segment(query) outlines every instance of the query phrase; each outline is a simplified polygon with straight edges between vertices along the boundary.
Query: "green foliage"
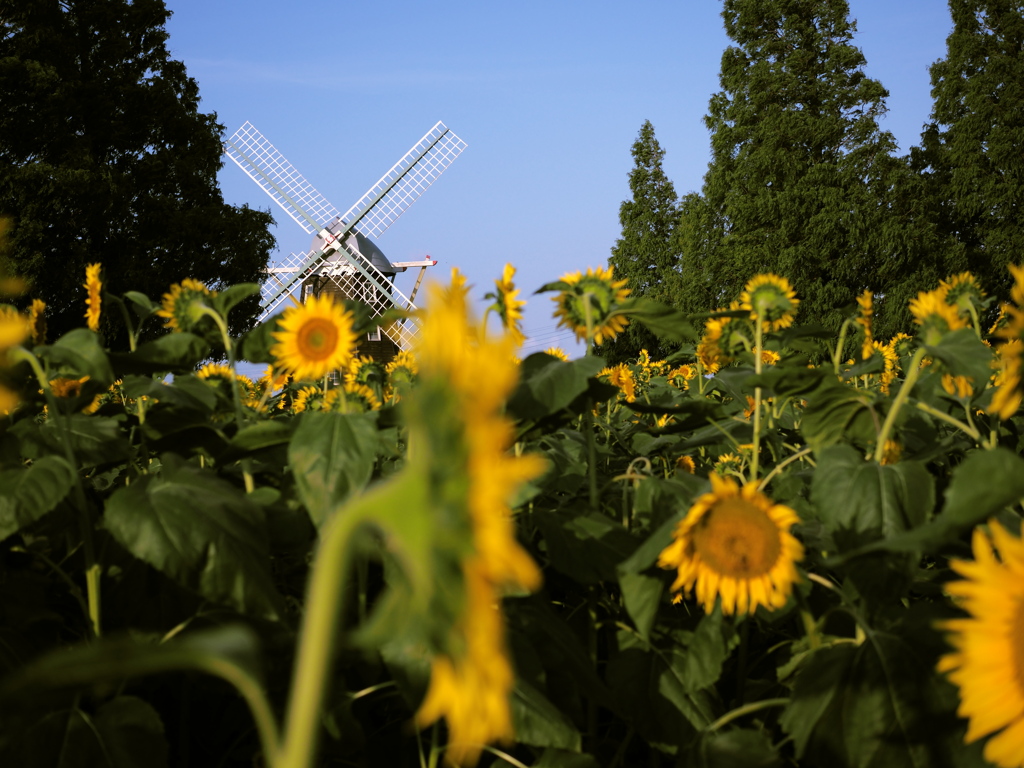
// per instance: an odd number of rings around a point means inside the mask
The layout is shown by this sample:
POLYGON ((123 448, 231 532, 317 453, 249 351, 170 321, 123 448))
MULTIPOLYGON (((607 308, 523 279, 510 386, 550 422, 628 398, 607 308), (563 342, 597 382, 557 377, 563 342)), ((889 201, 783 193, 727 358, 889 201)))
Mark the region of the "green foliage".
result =
MULTIPOLYGON (((60 4, 42 0, 3 0, 0 4, 0 154, 0 213, 15 217, 8 250, 0 264, 0 272, 29 278, 32 296, 46 300, 50 332, 56 337, 82 323, 85 264, 101 262, 106 289, 117 295, 131 288, 158 298, 172 284, 190 276, 215 288, 260 280, 273 244, 269 214, 224 203, 215 176, 221 165, 223 128, 212 114, 200 113, 198 88, 181 63, 170 58, 164 25, 169 15, 162 0, 77 0, 60 4)), ((235 329, 250 327, 258 313, 258 300, 248 297, 230 318, 235 329)), ((112 337, 111 344, 126 346, 122 338, 112 337)))
MULTIPOLYGON (((673 234, 678 217, 678 200, 672 183, 665 175, 662 166, 664 151, 655 137, 654 128, 650 121, 645 121, 631 150, 635 165, 628 175, 632 199, 621 203, 619 215, 622 233, 612 249, 609 261, 616 279, 625 279, 633 297, 646 298, 670 305, 676 303, 676 282, 679 266, 678 254, 674 251, 673 234)), ((663 357, 671 347, 664 347, 646 325, 633 323, 617 338, 603 345, 601 352, 612 364, 635 358, 644 347, 657 357, 663 357)))
MULTIPOLYGON (((532 595, 511 590, 497 599, 516 676, 508 704, 517 737, 481 757, 484 767, 510 758, 525 765, 866 766, 982 766, 979 745, 965 746, 956 688, 935 667, 946 647, 935 623, 958 614, 941 587, 976 526, 994 518, 1018 527, 1024 488, 1020 414, 1002 422, 982 410, 991 399, 992 351, 972 328, 911 340, 902 360, 842 361, 841 349, 815 367, 805 353, 809 342, 840 345, 818 326, 769 332, 712 375, 699 367, 693 346, 682 346, 672 364, 643 354, 612 369, 593 354, 567 363, 539 353, 520 363, 520 384, 501 405, 516 454, 543 456, 547 470, 521 486, 514 497, 516 537, 543 570, 544 586, 532 595), (707 613, 691 594, 672 594, 677 574, 659 563, 715 475, 759 483, 772 502, 794 509, 801 522, 791 530, 805 548, 797 582, 779 609, 727 615, 718 599, 707 613), (943 375, 972 376, 967 396, 946 392, 943 375)), ((17 765, 172 765, 207 753, 225 765, 312 765, 291 748, 321 741, 321 762, 413 765, 439 758, 447 746, 445 725, 417 738, 407 727, 423 701, 433 652, 460 653, 464 636, 452 631, 469 603, 467 562, 476 543, 464 500, 474 468, 457 424, 469 406, 442 381, 425 379, 389 393, 381 409, 330 410, 307 394, 313 382, 249 385, 222 369, 195 371, 212 344, 187 332, 162 335, 129 352, 112 352, 95 333, 75 329, 47 345, 10 348, 0 372, 22 401, 0 421, 0 759, 17 765)), ((633 320, 677 344, 694 336, 690 318, 644 298, 626 307, 633 320)), ((264 360, 274 318, 242 337, 217 341, 229 356, 264 360)), ((730 333, 754 338, 748 311, 730 313, 730 333)), ((135 292, 117 299, 148 313, 152 301, 135 292)), ((217 306, 222 318, 251 287, 242 286, 217 306)))
POLYGON ((910 330, 906 302, 918 289, 943 277, 943 266, 936 265, 927 230, 913 219, 915 179, 904 162, 894 157, 895 140, 877 124, 885 112, 885 88, 864 74, 865 58, 852 42, 855 30, 846 2, 763 2, 759 0, 726 0, 723 13, 726 30, 734 44, 723 53, 720 76, 722 91, 712 97, 706 122, 712 133, 712 158, 701 193, 683 197, 675 247, 681 255, 678 305, 691 312, 712 311, 737 296, 750 276, 768 272, 788 276, 801 298, 800 319, 819 322, 836 333, 856 295, 869 287, 876 295, 879 334, 910 330))
POLYGON ((1024 223, 1019 192, 1024 181, 1024 164, 1019 149, 1024 139, 1024 97, 1018 85, 1024 78, 1024 60, 1020 54, 1024 39, 1024 13, 1019 4, 1008 0, 949 0, 954 29, 947 39, 947 56, 931 65, 933 110, 922 134, 921 144, 911 155, 922 180, 922 199, 931 225, 953 242, 946 271, 971 270, 988 293, 1006 301, 1012 284, 1006 266, 1019 261, 1024 249, 1024 223))

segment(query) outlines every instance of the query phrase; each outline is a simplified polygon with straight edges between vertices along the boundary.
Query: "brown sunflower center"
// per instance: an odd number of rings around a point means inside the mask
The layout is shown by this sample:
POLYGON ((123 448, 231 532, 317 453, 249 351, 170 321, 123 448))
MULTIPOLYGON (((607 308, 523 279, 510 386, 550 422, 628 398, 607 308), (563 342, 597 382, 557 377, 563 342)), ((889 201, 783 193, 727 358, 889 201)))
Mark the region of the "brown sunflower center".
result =
POLYGON ((334 323, 327 319, 317 317, 310 319, 303 324, 296 335, 296 342, 299 354, 305 359, 319 361, 329 358, 336 350, 338 343, 338 330, 334 323))
POLYGON ((1010 643, 1013 655, 1014 669, 1019 690, 1024 692, 1024 598, 1017 600, 1012 621, 1010 643))
POLYGON ((741 498, 719 501, 704 517, 693 532, 694 548, 706 564, 721 575, 740 579, 765 576, 778 561, 782 548, 781 538, 777 526, 762 509, 741 498))

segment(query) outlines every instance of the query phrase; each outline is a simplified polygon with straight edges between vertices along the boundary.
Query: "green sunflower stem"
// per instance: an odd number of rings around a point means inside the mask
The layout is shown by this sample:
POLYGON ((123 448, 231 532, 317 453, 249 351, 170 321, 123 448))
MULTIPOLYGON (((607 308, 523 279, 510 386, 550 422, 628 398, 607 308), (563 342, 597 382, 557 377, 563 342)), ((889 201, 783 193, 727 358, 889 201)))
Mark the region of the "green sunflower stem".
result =
POLYGON ((359 515, 334 514, 324 527, 312 569, 290 693, 281 748, 270 763, 273 768, 309 768, 313 765, 321 719, 320 714, 325 695, 334 650, 341 634, 339 622, 351 558, 353 534, 363 521, 359 515))
MULTIPOLYGON (((972 426, 959 420, 954 417, 939 410, 923 402, 918 402, 915 407, 920 410, 963 431, 978 443, 981 443, 982 439, 979 431, 972 426)), ((968 411, 968 419, 970 417, 968 411)))
MULTIPOLYGON (((235 349, 226 324, 226 319, 211 308, 203 306, 202 314, 211 317, 219 329, 231 372, 233 377, 237 377, 235 356, 235 349)), ((236 414, 236 420, 239 430, 246 424, 246 420, 237 378, 232 378, 231 387, 236 414)), ((247 493, 252 493, 254 489, 254 480, 250 470, 251 464, 248 458, 243 458, 241 463, 244 486, 247 493)))
POLYGON ((727 713, 705 728, 705 732, 714 732, 737 719, 755 712, 772 707, 787 706, 790 700, 787 698, 773 698, 753 702, 734 709, 727 713))
POLYGON ((833 366, 835 375, 839 376, 839 369, 848 329, 852 321, 847 318, 841 327, 838 341, 832 357, 833 366))
POLYGON ((922 347, 917 350, 909 363, 907 375, 887 415, 878 438, 873 459, 880 464, 884 455, 885 444, 892 432, 899 411, 908 398, 911 391, 916 383, 920 373, 921 362, 925 356, 925 349, 922 347))
MULTIPOLYGON (((762 389, 758 385, 755 389, 753 424, 753 449, 750 472, 750 481, 754 482, 758 479, 759 467, 759 455, 760 441, 762 389)), ((760 376, 762 369, 763 322, 759 312, 755 320, 755 346, 754 350, 755 362, 755 374, 760 376)))

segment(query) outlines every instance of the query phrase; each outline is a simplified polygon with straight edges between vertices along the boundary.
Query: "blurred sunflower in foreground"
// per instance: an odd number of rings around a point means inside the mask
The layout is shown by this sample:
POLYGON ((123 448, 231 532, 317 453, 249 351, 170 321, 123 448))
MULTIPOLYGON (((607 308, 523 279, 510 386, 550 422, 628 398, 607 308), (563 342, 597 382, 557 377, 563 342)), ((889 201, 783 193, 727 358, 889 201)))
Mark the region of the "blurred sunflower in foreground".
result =
POLYGON ((794 584, 799 578, 795 563, 803 559, 803 547, 788 531, 800 520, 790 507, 774 503, 751 482, 741 486, 731 478, 712 474, 710 478, 712 490, 698 498, 673 533, 673 542, 661 552, 658 562, 661 567, 678 571, 671 589, 675 592, 694 590, 706 613, 711 613, 720 595, 723 614, 747 614, 761 605, 770 610, 781 608, 786 604, 794 584))
POLYGON ((940 658, 938 669, 959 687, 960 703, 958 714, 969 720, 965 740, 969 743, 990 735, 984 749, 984 758, 1002 768, 1024 767, 1024 543, 993 520, 988 525, 988 534, 976 527, 972 541, 974 561, 954 560, 949 565, 965 579, 946 584, 945 590, 971 617, 943 622, 940 627, 948 632, 947 638, 955 651, 940 658))
POLYGON ((100 322, 101 308, 102 282, 100 277, 101 263, 94 263, 86 266, 86 281, 84 285, 87 291, 86 303, 87 307, 85 316, 89 330, 98 331, 100 322))
POLYGON ((989 413, 997 414, 1002 421, 1008 419, 1019 410, 1024 394, 1024 267, 1010 265, 1009 268, 1015 282, 1010 294, 1014 304, 1004 304, 1001 308, 1004 321, 999 328, 995 329, 994 335, 1004 341, 997 348, 997 363, 999 370, 997 377, 997 390, 988 409, 989 413))
POLYGON ((462 560, 464 592, 463 606, 445 645, 447 650, 433 655, 429 688, 414 721, 423 728, 444 717, 450 732, 446 760, 459 765, 475 764, 484 746, 493 741, 510 742, 514 736, 509 699, 514 685, 514 674, 505 638, 505 622, 499 602, 507 590, 534 590, 540 586, 541 571, 516 540, 509 500, 521 484, 543 472, 545 463, 538 455, 510 456, 515 437, 514 425, 502 413, 503 404, 517 383, 518 369, 513 359, 515 341, 511 332, 493 340, 468 311, 466 282, 456 270, 449 287, 431 286, 416 342, 415 354, 421 384, 410 398, 410 455, 437 464, 435 471, 461 477, 456 503, 465 508, 471 531, 472 550, 462 560))

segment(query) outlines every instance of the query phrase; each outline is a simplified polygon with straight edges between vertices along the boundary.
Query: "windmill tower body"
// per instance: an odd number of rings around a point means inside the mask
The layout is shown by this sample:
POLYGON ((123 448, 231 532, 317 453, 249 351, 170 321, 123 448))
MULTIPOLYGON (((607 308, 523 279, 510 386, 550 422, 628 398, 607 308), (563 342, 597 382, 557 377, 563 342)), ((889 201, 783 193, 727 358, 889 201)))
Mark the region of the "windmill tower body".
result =
MULTIPOLYGON (((394 275, 411 267, 428 267, 437 263, 429 258, 418 262, 390 262, 373 241, 385 230, 427 189, 467 146, 440 121, 343 215, 336 209, 248 122, 225 142, 225 153, 313 238, 309 252, 292 255, 271 268, 262 292, 263 320, 284 309, 288 300, 303 300, 308 294, 327 295, 363 302, 375 318, 392 309, 414 310, 413 302, 394 286, 394 275)), ((361 352, 385 361, 410 344, 416 329, 404 320, 386 323, 361 344, 361 352)))

